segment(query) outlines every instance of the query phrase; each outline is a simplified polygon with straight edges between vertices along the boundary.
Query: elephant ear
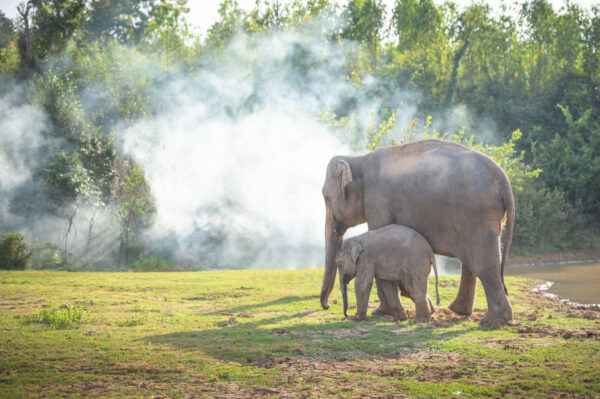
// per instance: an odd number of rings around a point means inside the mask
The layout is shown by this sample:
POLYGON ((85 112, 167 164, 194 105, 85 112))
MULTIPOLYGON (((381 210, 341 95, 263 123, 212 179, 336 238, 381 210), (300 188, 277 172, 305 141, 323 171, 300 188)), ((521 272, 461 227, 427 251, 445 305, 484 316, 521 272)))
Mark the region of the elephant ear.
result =
POLYGON ((338 163, 338 173, 340 177, 340 186, 343 193, 344 191, 346 186, 352 182, 353 180, 352 174, 350 166, 347 162, 343 160, 339 160, 338 163))
POLYGON ((363 249, 362 245, 358 242, 355 242, 351 249, 351 253, 350 253, 352 261, 356 266, 359 257, 363 250, 363 249))

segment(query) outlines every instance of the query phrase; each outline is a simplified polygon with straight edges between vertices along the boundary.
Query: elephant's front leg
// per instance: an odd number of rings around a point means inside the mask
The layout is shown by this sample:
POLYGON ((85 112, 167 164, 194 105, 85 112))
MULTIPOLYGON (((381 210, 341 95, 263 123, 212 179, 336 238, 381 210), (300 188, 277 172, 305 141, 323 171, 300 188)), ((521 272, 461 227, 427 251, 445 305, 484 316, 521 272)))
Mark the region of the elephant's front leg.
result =
POLYGON ((449 309, 460 315, 471 315, 473 306, 476 288, 476 277, 466 266, 464 260, 461 269, 462 269, 459 290, 457 296, 454 301, 450 304, 449 309))
MULTIPOLYGON (((382 284, 382 281, 377 278, 375 279, 377 290, 377 292, 380 303, 379 307, 372 312, 372 315, 392 315, 391 307, 387 300, 382 284)), ((396 286, 396 290, 398 289, 396 286)))
POLYGON ((355 290, 356 296, 357 310, 353 320, 358 321, 362 321, 367 320, 367 311, 370 293, 372 287, 373 277, 365 276, 360 273, 356 276, 355 283, 355 290))

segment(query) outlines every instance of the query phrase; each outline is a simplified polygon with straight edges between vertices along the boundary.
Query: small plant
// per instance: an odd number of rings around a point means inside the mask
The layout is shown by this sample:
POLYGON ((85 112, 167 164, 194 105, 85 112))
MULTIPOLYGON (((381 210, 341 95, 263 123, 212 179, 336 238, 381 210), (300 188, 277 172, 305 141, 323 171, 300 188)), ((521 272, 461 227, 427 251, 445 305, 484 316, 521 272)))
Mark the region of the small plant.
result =
POLYGON ((46 324, 58 329, 76 327, 83 323, 88 312, 81 306, 71 305, 52 306, 52 305, 47 308, 42 310, 38 313, 31 317, 30 321, 40 323, 46 324))
POLYGON ((143 324, 146 320, 148 316, 149 308, 149 307, 148 303, 146 303, 142 305, 137 309, 136 310, 136 315, 131 319, 121 324, 123 326, 134 326, 143 324))
POLYGON ((166 260, 161 257, 157 256, 153 256, 141 259, 137 261, 133 264, 133 272, 158 272, 175 271, 175 265, 171 262, 166 260))
POLYGON ((29 262, 31 256, 31 252, 28 248, 24 241, 24 237, 22 233, 18 232, 19 233, 11 233, 3 234, 0 238, 0 269, 5 270, 24 270, 29 262))

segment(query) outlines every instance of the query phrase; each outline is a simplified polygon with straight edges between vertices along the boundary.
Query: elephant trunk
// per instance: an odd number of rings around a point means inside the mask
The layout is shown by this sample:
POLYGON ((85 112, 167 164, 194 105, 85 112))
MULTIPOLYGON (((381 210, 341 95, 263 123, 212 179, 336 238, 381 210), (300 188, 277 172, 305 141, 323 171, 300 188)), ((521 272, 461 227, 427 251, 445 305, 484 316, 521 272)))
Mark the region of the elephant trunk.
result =
POLYGON ((325 270, 320 298, 322 309, 329 309, 328 299, 334 285, 337 270, 335 262, 339 250, 341 245, 343 236, 345 229, 340 229, 327 210, 327 214, 325 230, 325 270))
POLYGON ((339 277, 341 290, 342 294, 343 304, 343 312, 345 317, 348 317, 347 313, 348 305, 347 290, 348 282, 346 278, 346 276, 341 273, 340 273, 339 277))

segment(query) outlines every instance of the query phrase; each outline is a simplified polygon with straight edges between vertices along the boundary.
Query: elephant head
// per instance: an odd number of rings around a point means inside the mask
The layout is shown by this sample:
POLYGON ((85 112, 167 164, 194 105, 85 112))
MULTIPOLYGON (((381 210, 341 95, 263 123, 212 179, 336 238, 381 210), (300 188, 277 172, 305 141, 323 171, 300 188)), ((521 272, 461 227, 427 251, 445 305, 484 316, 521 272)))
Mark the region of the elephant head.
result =
POLYGON ((337 261, 339 272, 339 278, 343 301, 343 308, 344 316, 347 317, 348 302, 347 295, 347 287, 349 282, 356 276, 358 259, 363 250, 363 248, 359 242, 352 240, 347 240, 342 245, 337 261))
POLYGON ((322 308, 329 309, 328 298, 333 288, 336 274, 335 261, 344 235, 348 227, 352 227, 365 221, 362 182, 362 175, 359 164, 351 157, 334 157, 328 165, 326 177, 322 192, 325 201, 326 209, 325 234, 325 269, 323 283, 320 297, 322 308))

